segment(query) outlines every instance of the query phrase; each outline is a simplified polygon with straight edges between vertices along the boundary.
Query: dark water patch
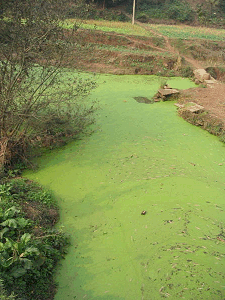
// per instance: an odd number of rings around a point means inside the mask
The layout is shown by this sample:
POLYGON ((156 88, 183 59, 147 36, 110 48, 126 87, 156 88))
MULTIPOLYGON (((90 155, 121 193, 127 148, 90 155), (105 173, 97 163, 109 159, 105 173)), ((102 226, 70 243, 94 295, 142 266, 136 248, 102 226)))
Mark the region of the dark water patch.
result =
POLYGON ((140 97, 133 97, 136 101, 140 103, 153 104, 155 101, 151 99, 146 98, 148 97, 144 97, 138 96, 140 97))

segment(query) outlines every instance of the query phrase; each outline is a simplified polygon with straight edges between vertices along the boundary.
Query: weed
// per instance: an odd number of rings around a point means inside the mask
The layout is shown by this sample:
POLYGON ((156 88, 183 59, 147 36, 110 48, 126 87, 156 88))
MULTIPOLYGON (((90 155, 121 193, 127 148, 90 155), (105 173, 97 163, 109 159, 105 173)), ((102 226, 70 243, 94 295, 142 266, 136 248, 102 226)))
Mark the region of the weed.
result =
MULTIPOLYGON (((4 282, 4 287, 9 294, 13 292, 23 299, 48 299, 54 286, 53 277, 53 273, 56 263, 65 255, 66 247, 68 244, 68 237, 60 231, 52 228, 54 222, 48 223, 44 220, 40 219, 40 215, 51 220, 52 209, 54 206, 54 200, 51 200, 52 195, 36 184, 27 180, 19 179, 15 179, 0 185, 0 192, 1 196, 0 207, 0 267, 1 277, 4 282), (30 203, 42 203, 37 207, 42 210, 34 214, 35 206, 30 206, 30 203), (27 216, 28 212, 33 214, 34 218, 31 221, 27 216), (48 209, 44 202, 49 206, 51 205, 51 209, 48 209), (49 215, 45 215, 48 210, 49 215)), ((0 284, 0 297, 3 293, 0 284)), ((14 298, 1 298, 6 300, 14 298)))
POLYGON ((161 89, 165 88, 163 87, 167 85, 167 79, 163 78, 161 78, 159 79, 160 89, 161 89))
POLYGON ((9 296, 8 297, 4 287, 3 282, 2 278, 1 280, 0 278, 0 299, 3 300, 11 300, 15 299, 15 296, 12 294, 9 296))
POLYGON ((220 140, 221 142, 225 143, 225 131, 222 135, 221 133, 220 140))
POLYGON ((191 77, 189 78, 193 77, 193 69, 189 66, 185 67, 182 67, 181 72, 182 77, 191 77))

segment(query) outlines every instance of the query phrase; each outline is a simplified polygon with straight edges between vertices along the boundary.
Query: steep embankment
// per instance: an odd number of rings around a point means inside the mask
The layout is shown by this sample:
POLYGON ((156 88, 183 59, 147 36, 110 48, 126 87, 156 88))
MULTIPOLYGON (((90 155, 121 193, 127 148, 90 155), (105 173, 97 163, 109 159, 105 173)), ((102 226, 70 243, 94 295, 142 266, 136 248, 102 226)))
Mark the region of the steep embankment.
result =
POLYGON ((220 79, 223 75, 221 67, 225 66, 224 62, 225 54, 225 42, 223 38, 225 30, 219 30, 204 28, 195 28, 188 26, 170 26, 146 24, 139 22, 132 26, 130 23, 87 20, 79 29, 76 36, 76 45, 75 50, 71 55, 69 63, 80 69, 85 70, 103 73, 124 74, 155 74, 165 76, 182 76, 187 77, 192 75, 192 70, 198 68, 217 67, 217 74, 220 79))

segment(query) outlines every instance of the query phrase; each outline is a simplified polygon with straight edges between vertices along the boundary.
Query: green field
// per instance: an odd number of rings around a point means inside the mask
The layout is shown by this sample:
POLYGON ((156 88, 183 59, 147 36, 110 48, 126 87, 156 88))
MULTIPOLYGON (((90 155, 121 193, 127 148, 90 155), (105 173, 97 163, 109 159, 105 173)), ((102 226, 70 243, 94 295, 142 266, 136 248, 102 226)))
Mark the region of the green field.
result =
POLYGON ((150 26, 149 24, 149 28, 162 34, 170 38, 189 39, 205 39, 217 41, 225 41, 225 30, 223 29, 218 29, 203 27, 197 27, 181 25, 180 26, 176 25, 155 25, 151 24, 150 26))
POLYGON ((64 23, 64 27, 67 28, 72 28, 74 23, 76 23, 80 28, 94 30, 98 30, 108 32, 115 32, 121 34, 131 35, 140 36, 145 36, 149 37, 154 36, 151 32, 146 30, 138 25, 132 25, 131 23, 125 22, 104 21, 92 20, 87 20, 83 21, 71 19, 69 19, 64 23))
MULTIPOLYGON (((145 26, 151 30, 155 31, 157 33, 162 34, 170 38, 193 39, 205 39, 217 41, 225 41, 225 29, 219 29, 203 27, 196 27, 184 25, 158 25, 152 24, 146 25, 145 26)), ((64 28, 72 28, 75 22, 80 28, 94 30, 98 30, 108 32, 115 32, 120 34, 140 36, 145 36, 150 37, 155 36, 152 32, 138 25, 133 25, 128 22, 103 21, 95 20, 87 20, 83 21, 79 20, 69 19, 64 23, 64 28)))

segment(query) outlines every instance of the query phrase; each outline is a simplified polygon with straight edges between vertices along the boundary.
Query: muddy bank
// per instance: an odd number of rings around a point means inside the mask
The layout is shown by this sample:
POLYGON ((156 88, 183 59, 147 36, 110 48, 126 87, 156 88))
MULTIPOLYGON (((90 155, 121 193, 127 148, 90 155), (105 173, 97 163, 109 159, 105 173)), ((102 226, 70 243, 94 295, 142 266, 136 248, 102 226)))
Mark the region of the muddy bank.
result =
POLYGON ((212 134, 220 137, 223 142, 225 141, 225 104, 224 100, 225 90, 225 84, 221 83, 217 83, 206 88, 201 87, 193 88, 181 91, 179 96, 178 103, 182 104, 186 104, 190 102, 193 102, 204 107, 204 111, 199 113, 190 112, 190 111, 182 108, 178 109, 178 114, 187 121, 192 124, 200 127, 206 130, 212 134))

